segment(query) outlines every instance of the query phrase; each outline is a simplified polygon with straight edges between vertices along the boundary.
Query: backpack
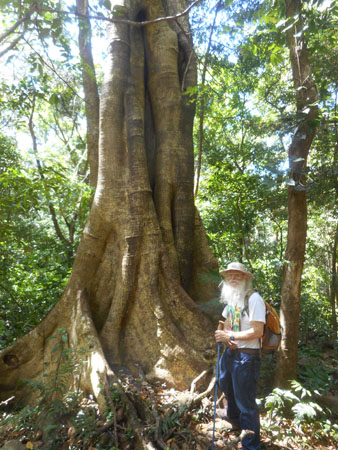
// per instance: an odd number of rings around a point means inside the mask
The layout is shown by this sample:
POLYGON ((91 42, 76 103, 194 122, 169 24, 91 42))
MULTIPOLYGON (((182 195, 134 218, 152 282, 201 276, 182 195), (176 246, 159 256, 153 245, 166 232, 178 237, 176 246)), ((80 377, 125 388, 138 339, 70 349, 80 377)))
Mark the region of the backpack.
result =
MULTIPOLYGON (((264 328, 263 335, 261 339, 261 347, 263 351, 267 352, 271 352, 278 349, 281 339, 281 331, 280 320, 277 312, 268 302, 264 301, 266 309, 266 317, 265 315, 266 322, 264 328)), ((249 299, 251 295, 256 291, 251 290, 246 294, 244 302, 245 304, 243 311, 246 311, 249 315, 249 299)))

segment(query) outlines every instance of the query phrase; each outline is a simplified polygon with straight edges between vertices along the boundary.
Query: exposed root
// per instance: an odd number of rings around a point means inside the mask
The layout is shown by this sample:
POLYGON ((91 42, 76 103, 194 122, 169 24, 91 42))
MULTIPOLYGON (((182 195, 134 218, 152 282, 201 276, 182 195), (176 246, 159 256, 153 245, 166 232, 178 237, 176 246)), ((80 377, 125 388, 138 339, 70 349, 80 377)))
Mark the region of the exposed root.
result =
MULTIPOLYGON (((128 413, 127 421, 129 427, 133 430, 135 438, 135 449, 140 450, 150 450, 152 444, 145 434, 145 428, 139 417, 138 413, 133 402, 131 400, 119 381, 118 381, 112 372, 103 382, 104 390, 109 403, 114 403, 110 400, 111 394, 111 388, 114 386, 120 392, 122 401, 125 406, 128 413)), ((113 408, 115 420, 113 420, 115 441, 118 442, 117 433, 116 412, 116 408, 114 404, 112 407, 113 408)))
POLYGON ((166 450, 167 446, 163 440, 161 430, 161 420, 160 416, 158 412, 157 405, 154 394, 154 391, 151 385, 146 382, 145 376, 143 371, 140 365, 137 365, 138 369, 139 369, 139 373, 143 383, 147 383, 148 387, 148 391, 149 393, 152 406, 152 410, 155 420, 155 439, 156 443, 160 446, 161 449, 166 450))

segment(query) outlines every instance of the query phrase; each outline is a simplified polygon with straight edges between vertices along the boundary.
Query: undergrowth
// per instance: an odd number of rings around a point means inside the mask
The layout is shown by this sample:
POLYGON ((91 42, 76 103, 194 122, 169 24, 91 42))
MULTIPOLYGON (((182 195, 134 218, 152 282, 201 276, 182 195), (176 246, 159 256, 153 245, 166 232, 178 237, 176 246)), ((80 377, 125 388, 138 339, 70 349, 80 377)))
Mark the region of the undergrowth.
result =
MULTIPOLYGON (((71 375, 81 377, 81 358, 85 358, 86 350, 74 351, 67 346, 68 338, 66 330, 60 329, 52 338, 56 340, 54 351, 59 355, 58 368, 52 375, 47 375, 38 381, 25 380, 28 386, 36 392, 39 401, 36 406, 17 407, 11 411, 4 409, 1 415, 0 434, 0 446, 10 439, 20 440, 28 449, 69 450, 83 449, 90 450, 135 450, 135 438, 133 430, 128 427, 128 411, 122 400, 121 393, 113 387, 109 392, 102 390, 106 398, 106 410, 100 411, 93 397, 84 398, 78 388, 69 389, 69 380, 71 375)), ((262 449, 334 449, 334 442, 338 442, 338 427, 335 421, 334 413, 320 402, 321 395, 337 395, 337 389, 334 369, 337 362, 333 352, 319 356, 308 350, 300 356, 299 379, 291 382, 289 389, 271 389, 268 393, 261 389, 262 397, 260 401, 262 430, 262 449)), ((203 439, 203 426, 211 428, 213 417, 213 398, 211 394, 191 411, 185 403, 177 401, 178 392, 172 389, 167 390, 161 385, 151 387, 143 380, 137 380, 129 375, 124 378, 124 385, 127 389, 127 393, 136 403, 143 402, 145 411, 150 411, 141 419, 145 422, 144 431, 151 441, 163 442, 158 448, 173 450, 202 450, 210 447, 210 434, 203 439)), ((265 380, 274 358, 269 356, 265 360, 261 382, 265 380)))

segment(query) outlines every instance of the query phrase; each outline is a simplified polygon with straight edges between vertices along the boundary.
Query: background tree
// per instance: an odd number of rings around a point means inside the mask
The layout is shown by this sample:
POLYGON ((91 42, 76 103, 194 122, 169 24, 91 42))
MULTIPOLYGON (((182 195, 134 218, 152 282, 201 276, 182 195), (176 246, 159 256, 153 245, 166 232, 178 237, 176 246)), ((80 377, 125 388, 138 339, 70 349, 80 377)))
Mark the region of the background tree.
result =
POLYGON ((90 19, 88 17, 89 13, 88 0, 76 0, 77 12, 82 15, 79 18, 79 50, 81 61, 83 86, 85 98, 85 108, 87 123, 87 156, 90 169, 90 182, 91 186, 96 187, 98 171, 98 154, 99 132, 99 96, 95 69, 92 52, 91 29, 90 19))
POLYGON ((290 51, 290 58, 294 85, 296 92, 297 117, 296 122, 297 128, 288 150, 290 177, 288 192, 288 235, 285 262, 283 270, 283 279, 281 301, 281 324, 284 330, 281 346, 278 355, 278 383, 284 384, 295 377, 297 372, 297 352, 299 321, 301 282, 305 253, 307 222, 306 187, 306 170, 308 155, 315 135, 316 127, 318 123, 318 99, 317 88, 313 80, 310 62, 304 37, 304 22, 302 18, 302 2, 297 0, 285 1, 286 15, 288 20, 286 24, 291 26, 286 30, 287 43, 290 51))
MULTIPOLYGON (((286 171, 287 150, 295 129, 300 123, 301 115, 295 115, 294 104, 295 98, 285 44, 285 33, 289 30, 282 4, 276 4, 277 10, 265 3, 259 6, 249 3, 244 10, 236 2, 232 2, 225 21, 221 22, 215 35, 223 37, 213 40, 213 57, 208 76, 208 109, 205 134, 205 152, 202 162, 202 176, 199 205, 214 253, 226 264, 235 257, 250 265, 255 273, 257 286, 264 295, 273 298, 277 307, 280 302, 281 270, 283 266, 287 232, 286 212, 287 198, 285 194, 289 185, 295 182, 286 171), (245 171, 241 173, 239 162, 243 154, 245 171), (242 213, 242 224, 236 212, 239 206, 242 213), (246 192, 239 204, 237 194, 241 192, 246 192), (242 115, 236 115, 241 100, 242 115), (242 252, 245 241, 250 252, 242 252), (246 30, 238 39, 238 29, 246 30), (238 151, 243 141, 242 151, 238 151)), ((329 301, 331 263, 327 265, 325 253, 327 238, 318 239, 324 229, 318 215, 320 202, 327 218, 326 237, 335 227, 335 221, 331 215, 334 198, 333 180, 330 174, 335 172, 335 166, 327 139, 335 141, 334 133, 328 133, 327 119, 310 124, 320 126, 318 138, 312 143, 313 151, 308 168, 310 181, 300 195, 307 195, 310 202, 309 239, 309 251, 303 276, 302 309, 300 335, 294 337, 292 346, 295 358, 292 364, 294 377, 298 369, 296 359, 298 345, 307 341, 309 335, 317 335, 323 330, 322 338, 327 340, 331 335, 330 316, 334 324, 334 312, 330 312, 329 301), (323 163, 326 168, 324 185, 316 172, 323 163), (317 265, 314 261, 322 251, 324 256, 317 265), (329 189, 322 190, 326 182, 329 189)), ((331 117, 335 115, 333 101, 335 89, 334 65, 335 57, 328 49, 336 39, 331 33, 332 25, 335 21, 336 10, 333 3, 324 7, 318 4, 318 9, 305 5, 306 24, 303 31, 308 42, 315 80, 320 93, 321 107, 331 117), (324 57, 323 50, 333 57, 324 57), (333 75, 331 80, 327 70, 333 75)), ((293 316, 287 320, 291 328, 285 331, 285 336, 292 335, 298 328, 293 316)), ((312 105, 315 112, 317 106, 315 101, 312 105)))

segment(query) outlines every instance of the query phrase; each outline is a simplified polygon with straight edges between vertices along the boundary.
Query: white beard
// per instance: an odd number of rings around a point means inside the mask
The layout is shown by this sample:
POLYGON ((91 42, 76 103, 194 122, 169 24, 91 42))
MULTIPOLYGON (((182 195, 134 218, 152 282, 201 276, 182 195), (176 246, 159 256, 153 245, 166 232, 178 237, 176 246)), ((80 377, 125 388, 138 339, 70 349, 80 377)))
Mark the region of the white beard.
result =
POLYGON ((247 280, 242 280, 244 281, 239 282, 236 287, 229 285, 226 281, 222 281, 220 285, 221 289, 221 296, 220 300, 222 303, 234 306, 238 306, 242 308, 244 307, 244 303, 245 295, 247 291, 247 280))

